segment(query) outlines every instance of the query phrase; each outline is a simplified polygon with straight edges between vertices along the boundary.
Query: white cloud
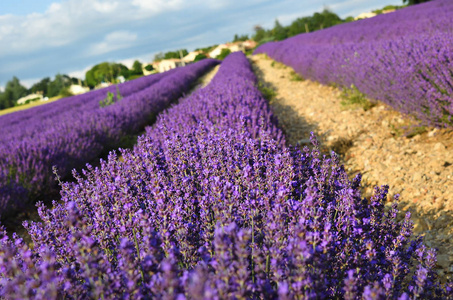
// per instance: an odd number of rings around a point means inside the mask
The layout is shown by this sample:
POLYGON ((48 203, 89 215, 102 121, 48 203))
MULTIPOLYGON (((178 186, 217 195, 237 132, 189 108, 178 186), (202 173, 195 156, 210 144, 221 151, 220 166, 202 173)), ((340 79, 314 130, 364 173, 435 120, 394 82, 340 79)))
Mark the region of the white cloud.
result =
POLYGON ((63 6, 59 3, 52 3, 49 7, 47 11, 46 12, 50 14, 58 12, 61 8, 63 6))
POLYGON ((142 10, 150 11, 154 13, 158 13, 163 11, 166 10, 176 10, 181 9, 184 3, 184 1, 180 0, 132 0, 132 4, 142 10))
MULTIPOLYGON (((158 13, 182 8, 184 2, 180 0, 172 0, 168 1, 160 0, 150 1, 146 0, 122 1, 111 2, 103 0, 70 0, 59 3, 52 3, 44 13, 35 13, 24 16, 0 15, 0 40, 5 47, 0 47, 0 55, 13 55, 31 53, 38 50, 55 48, 75 43, 85 38, 92 38, 104 33, 106 28, 117 28, 128 25, 135 21, 146 19, 158 13)), ((99 49, 104 45, 98 45, 99 49)), ((106 49, 100 52, 105 53, 106 49)))
POLYGON ((107 34, 102 42, 97 43, 91 46, 88 51, 87 55, 98 55, 111 52, 117 50, 132 47, 132 43, 137 40, 137 34, 127 31, 123 30, 121 31, 117 31, 107 34))
POLYGON ((94 9, 99 12, 102 13, 109 13, 115 11, 119 4, 118 2, 108 3, 110 2, 101 2, 103 3, 98 2, 94 2, 93 5, 94 9))

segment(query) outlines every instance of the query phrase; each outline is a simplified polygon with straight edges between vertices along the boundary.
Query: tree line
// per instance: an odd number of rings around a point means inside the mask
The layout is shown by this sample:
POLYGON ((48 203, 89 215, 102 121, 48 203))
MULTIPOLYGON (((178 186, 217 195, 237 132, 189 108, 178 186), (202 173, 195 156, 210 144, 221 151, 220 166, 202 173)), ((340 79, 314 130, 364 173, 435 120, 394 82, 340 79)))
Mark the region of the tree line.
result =
MULTIPOLYGON (((248 40, 250 37, 260 45, 267 42, 274 41, 280 41, 293 36, 303 33, 307 33, 319 30, 343 23, 354 21, 354 17, 349 16, 344 19, 340 18, 338 15, 326 8, 321 12, 316 12, 311 16, 301 17, 296 19, 289 26, 284 26, 277 20, 276 20, 272 29, 266 29, 259 25, 254 26, 254 32, 251 37, 247 35, 242 35, 234 34, 233 42, 248 40)), ((387 6, 382 9, 373 11, 378 14, 382 14, 384 10, 391 9, 399 9, 404 7, 407 5, 412 5, 430 1, 431 0, 403 0, 403 6, 391 5, 387 6)))
MULTIPOLYGON (((91 89, 103 82, 115 83, 119 80, 117 78, 121 76, 126 80, 131 80, 143 76, 142 62, 135 60, 130 70, 125 65, 118 63, 103 62, 94 66, 89 70, 85 73, 85 84, 91 89)), ((145 68, 146 70, 151 71, 152 69, 152 65, 147 65, 145 68)))
POLYGON ((60 95, 61 96, 69 96, 70 94, 67 88, 72 84, 75 84, 79 82, 79 79, 63 74, 57 74, 53 80, 49 77, 45 77, 38 82, 34 84, 28 89, 20 83, 20 80, 15 76, 7 82, 3 92, 0 92, 0 109, 4 109, 15 106, 18 99, 27 95, 35 93, 39 93, 43 95, 43 97, 49 97, 49 98, 60 95))
MULTIPOLYGON (((7 82, 3 91, 0 91, 0 110, 16 106, 19 99, 30 94, 40 94, 44 97, 51 98, 57 96, 66 97, 71 95, 69 88, 72 84, 79 84, 90 88, 91 89, 103 82, 116 83, 119 76, 123 76, 125 80, 131 80, 138 77, 143 76, 142 64, 137 59, 130 70, 122 64, 105 62, 96 65, 86 72, 84 81, 64 74, 57 74, 53 79, 46 77, 34 84, 29 89, 21 84, 19 79, 15 76, 7 82)), ((145 66, 148 71, 152 71, 152 65, 145 66)))

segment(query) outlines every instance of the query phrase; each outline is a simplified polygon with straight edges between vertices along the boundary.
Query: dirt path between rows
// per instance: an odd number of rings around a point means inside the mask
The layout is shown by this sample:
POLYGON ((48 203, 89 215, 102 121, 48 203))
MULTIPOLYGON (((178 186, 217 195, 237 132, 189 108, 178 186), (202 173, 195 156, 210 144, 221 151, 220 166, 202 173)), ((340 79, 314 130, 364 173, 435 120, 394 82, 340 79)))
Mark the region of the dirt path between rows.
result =
POLYGON ((411 124, 416 124, 414 120, 404 116, 381 103, 366 111, 362 108, 346 106, 342 105, 341 91, 332 87, 324 86, 308 80, 296 81, 293 70, 262 55, 255 55, 250 58, 261 84, 276 91, 276 95, 270 102, 271 107, 286 135, 289 143, 294 145, 298 143, 302 146, 309 144, 309 133, 313 131, 327 150, 333 150, 340 154, 346 169, 351 177, 359 172, 363 174, 364 196, 369 197, 375 185, 382 185, 386 184, 390 186, 389 198, 393 199, 393 195, 400 194, 399 209, 403 212, 410 211, 415 225, 415 233, 424 235, 426 246, 438 248, 438 273, 444 278, 452 277, 453 273, 453 153, 453 131, 430 128, 415 128, 411 138, 401 133, 411 124), (426 130, 421 134, 416 134, 419 129, 426 130))

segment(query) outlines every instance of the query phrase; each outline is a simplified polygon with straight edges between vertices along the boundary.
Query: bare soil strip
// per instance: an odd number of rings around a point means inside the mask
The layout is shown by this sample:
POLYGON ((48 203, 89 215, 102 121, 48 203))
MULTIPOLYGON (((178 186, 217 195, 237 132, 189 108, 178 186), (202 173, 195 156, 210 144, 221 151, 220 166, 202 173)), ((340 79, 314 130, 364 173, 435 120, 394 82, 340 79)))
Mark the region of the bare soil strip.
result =
POLYGON ((296 81, 293 70, 262 55, 255 55, 250 58, 261 84, 276 91, 276 95, 270 102, 271 107, 285 133, 290 144, 309 145, 309 133, 313 130, 326 151, 333 150, 342 158, 345 168, 352 177, 359 172, 363 174, 363 186, 364 196, 369 197, 375 185, 390 185, 388 205, 396 194, 400 194, 399 209, 403 212, 410 211, 415 225, 414 233, 423 235, 426 245, 438 249, 438 272, 444 279, 453 276, 453 150, 453 134, 452 130, 416 127, 408 137, 403 132, 417 123, 409 117, 403 115, 381 103, 366 111, 362 108, 354 107, 346 107, 342 105, 341 90, 307 80, 296 81))

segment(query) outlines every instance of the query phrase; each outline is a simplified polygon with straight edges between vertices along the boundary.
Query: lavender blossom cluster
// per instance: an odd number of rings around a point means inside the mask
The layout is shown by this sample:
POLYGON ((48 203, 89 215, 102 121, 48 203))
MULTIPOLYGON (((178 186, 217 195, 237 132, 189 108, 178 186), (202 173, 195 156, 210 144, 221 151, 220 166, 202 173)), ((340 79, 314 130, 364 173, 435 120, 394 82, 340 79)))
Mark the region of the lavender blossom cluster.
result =
POLYGON ((453 126, 453 17, 453 2, 449 0, 437 0, 409 7, 388 14, 380 15, 372 18, 339 25, 323 30, 296 36, 283 41, 263 44, 254 53, 265 53, 274 59, 290 66, 302 76, 326 84, 332 84, 342 87, 349 87, 353 85, 371 98, 385 102, 401 112, 414 115, 425 124, 437 126, 453 126))
POLYGON ((426 248, 419 237, 411 238, 412 226, 409 213, 401 224, 396 221, 396 204, 386 213, 384 209, 387 187, 376 188, 374 196, 368 200, 360 197, 360 175, 351 182, 335 155, 330 158, 321 156, 316 139, 312 135, 313 149, 296 150, 288 148, 272 114, 259 91, 247 60, 242 53, 233 53, 224 60, 217 74, 207 87, 197 91, 161 115, 155 125, 147 130, 133 150, 122 150, 122 160, 114 152, 97 168, 89 167, 81 175, 74 173, 77 182, 62 184, 62 202, 49 209, 42 205, 38 208, 43 223, 24 223, 33 240, 32 249, 16 235, 9 239, 4 230, 0 236, 0 296, 9 299, 278 299, 334 298, 355 299, 413 299, 417 298, 452 299, 452 285, 440 285, 435 272, 436 256, 434 251, 426 248))
POLYGON ((196 64, 159 74, 149 76, 114 86, 61 100, 57 102, 14 113, 0 117, 0 125, 3 129, 0 139, 0 215, 19 208, 39 196, 47 194, 58 187, 55 183, 52 172, 52 166, 56 166, 63 177, 71 174, 71 170, 97 158, 106 149, 110 149, 124 136, 141 130, 152 118, 189 89, 198 77, 216 64, 216 60, 206 60, 196 64), (106 97, 108 92, 114 93, 116 101, 121 96, 122 100, 106 107, 100 107, 99 102, 106 97))

